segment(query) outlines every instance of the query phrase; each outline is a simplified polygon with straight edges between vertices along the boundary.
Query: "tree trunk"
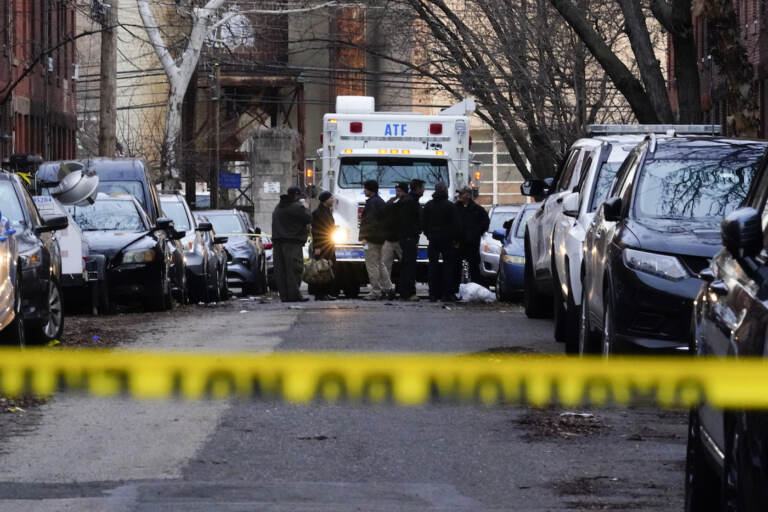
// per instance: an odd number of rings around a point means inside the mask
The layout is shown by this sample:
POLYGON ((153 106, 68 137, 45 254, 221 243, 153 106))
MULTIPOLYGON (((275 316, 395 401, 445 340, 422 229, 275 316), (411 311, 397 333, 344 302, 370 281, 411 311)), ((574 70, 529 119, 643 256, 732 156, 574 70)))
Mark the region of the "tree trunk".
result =
POLYGON ((178 167, 178 155, 182 116, 182 107, 184 94, 184 90, 179 90, 172 86, 170 87, 166 113, 166 120, 162 156, 162 168, 164 172, 164 179, 170 178, 176 181, 180 175, 178 167))
POLYGON ((642 85, 593 28, 585 16, 584 11, 575 6, 570 0, 550 0, 555 8, 578 35, 598 62, 609 76, 616 87, 626 99, 640 123, 653 124, 659 122, 659 118, 654 107, 642 85))
POLYGON ((656 57, 645 20, 645 16, 640 3, 636 0, 617 0, 624 15, 625 29, 638 65, 639 71, 649 100, 653 106, 659 121, 663 123, 673 123, 674 119, 671 108, 664 78, 661 71, 660 63, 656 57))

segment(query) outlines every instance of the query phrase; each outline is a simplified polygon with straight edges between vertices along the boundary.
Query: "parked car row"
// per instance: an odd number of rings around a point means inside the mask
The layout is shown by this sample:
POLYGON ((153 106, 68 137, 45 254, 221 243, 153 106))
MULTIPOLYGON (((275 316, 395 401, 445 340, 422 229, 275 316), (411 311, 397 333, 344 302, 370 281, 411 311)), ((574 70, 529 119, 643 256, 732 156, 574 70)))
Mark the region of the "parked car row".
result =
MULTIPOLYGON (((576 141, 555 179, 525 182, 522 192, 540 199, 525 226, 523 237, 523 291, 525 310, 529 317, 554 316, 554 337, 565 344, 566 353, 614 355, 625 353, 685 353, 695 356, 734 357, 766 357, 768 350, 768 171, 767 142, 731 139, 700 133, 712 128, 686 127, 687 133, 668 127, 615 127, 616 132, 576 141), (621 132, 649 131, 645 135, 621 132)), ((768 510, 768 413, 758 411, 716 410, 704 403, 690 413, 686 470, 686 510, 768 510)))
POLYGON ((0 337, 0 341, 22 345, 31 342, 45 343, 60 337, 64 322, 64 302, 90 303, 93 312, 111 313, 117 304, 136 304, 153 311, 171 309, 175 300, 183 304, 191 301, 212 302, 228 298, 231 286, 240 288, 243 294, 265 293, 268 279, 267 255, 259 233, 245 213, 235 210, 191 211, 183 196, 177 193, 159 193, 146 166, 141 160, 96 158, 79 161, 44 162, 28 186, 15 174, 0 171, 0 337))

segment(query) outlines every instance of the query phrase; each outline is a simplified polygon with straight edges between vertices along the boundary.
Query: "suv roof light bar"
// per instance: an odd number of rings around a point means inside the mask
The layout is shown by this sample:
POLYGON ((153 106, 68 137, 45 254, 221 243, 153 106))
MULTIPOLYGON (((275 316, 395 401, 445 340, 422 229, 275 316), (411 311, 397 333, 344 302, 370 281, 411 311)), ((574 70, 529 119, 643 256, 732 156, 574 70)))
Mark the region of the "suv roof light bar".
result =
POLYGON ((639 124, 635 125, 605 124, 596 124, 592 125, 588 125, 586 130, 587 135, 594 136, 617 135, 642 134, 656 133, 670 135, 721 135, 721 126, 717 125, 697 125, 689 124, 685 125, 665 124, 639 124))

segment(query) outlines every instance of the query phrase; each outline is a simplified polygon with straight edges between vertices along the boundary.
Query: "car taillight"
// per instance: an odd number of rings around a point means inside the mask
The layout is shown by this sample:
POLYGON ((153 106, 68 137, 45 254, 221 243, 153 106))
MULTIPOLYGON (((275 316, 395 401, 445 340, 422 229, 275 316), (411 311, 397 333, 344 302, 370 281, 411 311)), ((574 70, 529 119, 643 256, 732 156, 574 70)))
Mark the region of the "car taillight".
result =
POLYGON ((263 245, 264 249, 271 249, 273 248, 273 244, 270 242, 266 243, 263 245))

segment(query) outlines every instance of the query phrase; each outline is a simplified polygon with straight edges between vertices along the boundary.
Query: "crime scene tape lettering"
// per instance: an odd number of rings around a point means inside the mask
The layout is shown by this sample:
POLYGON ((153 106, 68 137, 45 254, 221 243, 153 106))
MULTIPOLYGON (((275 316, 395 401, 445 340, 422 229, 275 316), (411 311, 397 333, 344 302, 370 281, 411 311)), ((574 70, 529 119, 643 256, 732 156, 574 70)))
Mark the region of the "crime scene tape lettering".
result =
POLYGON ((157 353, 149 352, 52 349, 0 350, 0 394, 7 396, 33 394, 45 396, 58 392, 79 392, 99 396, 123 396, 138 399, 244 399, 283 400, 296 403, 323 402, 416 405, 427 403, 477 404, 491 405, 520 403, 541 406, 558 404, 564 406, 644 403, 667 407, 689 407, 706 401, 718 408, 768 409, 768 361, 764 359, 728 359, 669 357, 618 357, 610 359, 535 355, 498 356, 486 355, 352 353, 157 353))

